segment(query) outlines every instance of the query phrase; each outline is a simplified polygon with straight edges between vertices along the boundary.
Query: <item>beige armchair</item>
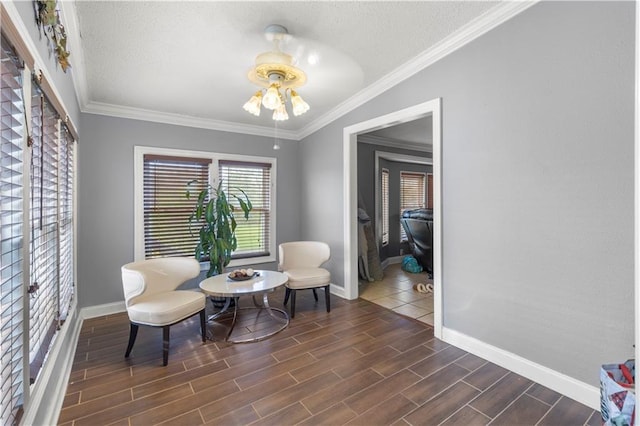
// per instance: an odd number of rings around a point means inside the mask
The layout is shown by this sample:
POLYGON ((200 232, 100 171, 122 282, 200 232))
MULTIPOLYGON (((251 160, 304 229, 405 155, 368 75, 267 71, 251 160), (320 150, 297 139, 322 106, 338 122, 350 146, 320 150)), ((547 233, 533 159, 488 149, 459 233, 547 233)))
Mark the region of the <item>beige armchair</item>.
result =
POLYGON ((316 289, 324 286, 326 309, 330 313, 330 283, 331 279, 330 272, 320 266, 330 259, 330 249, 327 243, 314 241, 299 241, 283 243, 279 245, 279 270, 288 276, 284 304, 286 304, 291 297, 291 318, 295 317, 296 291, 303 289, 312 289, 316 303, 318 300, 316 289))
POLYGON ((199 313, 202 337, 202 342, 206 341, 205 295, 199 291, 183 290, 175 290, 181 284, 200 275, 200 264, 193 258, 157 258, 130 263, 121 267, 122 279, 127 312, 130 320, 130 335, 125 357, 129 356, 136 339, 139 326, 143 325, 163 328, 163 366, 168 365, 168 358, 170 334, 170 326, 199 313))

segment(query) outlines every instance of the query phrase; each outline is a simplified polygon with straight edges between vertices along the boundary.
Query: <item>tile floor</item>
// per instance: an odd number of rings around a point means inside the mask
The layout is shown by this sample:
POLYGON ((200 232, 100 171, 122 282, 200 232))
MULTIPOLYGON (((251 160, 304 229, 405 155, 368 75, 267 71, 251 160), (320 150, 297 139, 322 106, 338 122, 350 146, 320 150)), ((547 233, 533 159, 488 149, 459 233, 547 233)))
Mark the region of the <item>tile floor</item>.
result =
POLYGON ((434 282, 428 276, 426 272, 415 274, 406 272, 401 269, 401 264, 391 264, 384 269, 384 279, 380 281, 368 282, 361 280, 359 287, 359 297, 386 308, 390 309, 399 314, 413 318, 430 325, 433 325, 433 293, 426 294, 418 292, 412 288, 416 283, 421 283, 425 284, 434 282))

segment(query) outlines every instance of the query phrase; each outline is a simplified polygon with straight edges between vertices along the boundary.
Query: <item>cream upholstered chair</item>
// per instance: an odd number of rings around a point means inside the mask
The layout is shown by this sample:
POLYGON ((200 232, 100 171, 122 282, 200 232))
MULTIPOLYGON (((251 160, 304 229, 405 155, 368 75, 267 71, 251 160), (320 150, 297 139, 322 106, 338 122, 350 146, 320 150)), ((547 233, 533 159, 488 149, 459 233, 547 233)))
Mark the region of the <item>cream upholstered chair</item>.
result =
POLYGON ((163 365, 168 365, 168 359, 170 332, 170 326, 199 313, 202 336, 202 342, 206 341, 205 295, 199 291, 183 290, 175 290, 179 285, 198 276, 200 272, 200 264, 193 258, 159 258, 140 261, 127 264, 121 267, 123 286, 127 312, 130 320, 130 335, 125 357, 129 356, 136 339, 139 325, 144 325, 163 328, 163 365))
POLYGON ((279 270, 288 276, 284 304, 286 305, 291 296, 291 306, 290 310, 292 319, 295 315, 296 291, 303 289, 312 289, 316 302, 318 298, 315 288, 324 287, 326 307, 327 312, 330 312, 330 283, 331 277, 329 271, 320 267, 324 263, 330 258, 330 249, 327 243, 314 241, 298 241, 279 244, 279 270))

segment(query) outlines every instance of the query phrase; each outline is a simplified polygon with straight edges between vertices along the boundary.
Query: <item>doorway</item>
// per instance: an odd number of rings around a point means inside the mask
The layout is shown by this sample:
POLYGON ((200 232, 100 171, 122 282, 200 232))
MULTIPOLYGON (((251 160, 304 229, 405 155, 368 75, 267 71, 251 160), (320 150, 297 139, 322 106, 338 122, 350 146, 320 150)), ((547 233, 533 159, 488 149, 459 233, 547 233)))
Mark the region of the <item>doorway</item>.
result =
POLYGON ((344 161, 343 165, 344 177, 343 200, 345 209, 344 224, 344 268, 345 298, 355 300, 358 296, 357 239, 357 201, 358 197, 357 182, 357 138, 359 134, 370 132, 431 116, 433 125, 433 214, 434 218, 433 243, 434 315, 434 335, 439 338, 442 336, 442 255, 441 174, 441 125, 441 99, 437 98, 405 109, 346 127, 343 134, 343 143, 344 161))

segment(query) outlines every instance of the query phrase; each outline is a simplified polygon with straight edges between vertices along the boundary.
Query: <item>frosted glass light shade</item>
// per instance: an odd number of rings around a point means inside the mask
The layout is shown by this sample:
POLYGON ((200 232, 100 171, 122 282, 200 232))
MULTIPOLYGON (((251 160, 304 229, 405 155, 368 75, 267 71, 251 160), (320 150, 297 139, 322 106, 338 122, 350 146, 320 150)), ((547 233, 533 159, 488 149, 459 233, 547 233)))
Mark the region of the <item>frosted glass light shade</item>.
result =
POLYGON ((260 116, 260 108, 262 100, 262 93, 263 92, 259 91, 251 97, 251 99, 244 104, 243 109, 248 112, 256 116, 260 116))
POLYGON ((294 115, 297 116, 302 115, 310 109, 309 105, 294 91, 292 89, 291 93, 291 97, 292 109, 294 115))
POLYGON ((281 102, 280 106, 274 110, 273 116, 273 120, 278 121, 283 121, 288 120, 289 117, 285 107, 285 104, 281 102))
POLYGON ((269 88, 264 96, 262 101, 262 105, 267 109, 274 110, 279 107, 282 103, 280 98, 280 94, 276 85, 272 84, 269 88))

